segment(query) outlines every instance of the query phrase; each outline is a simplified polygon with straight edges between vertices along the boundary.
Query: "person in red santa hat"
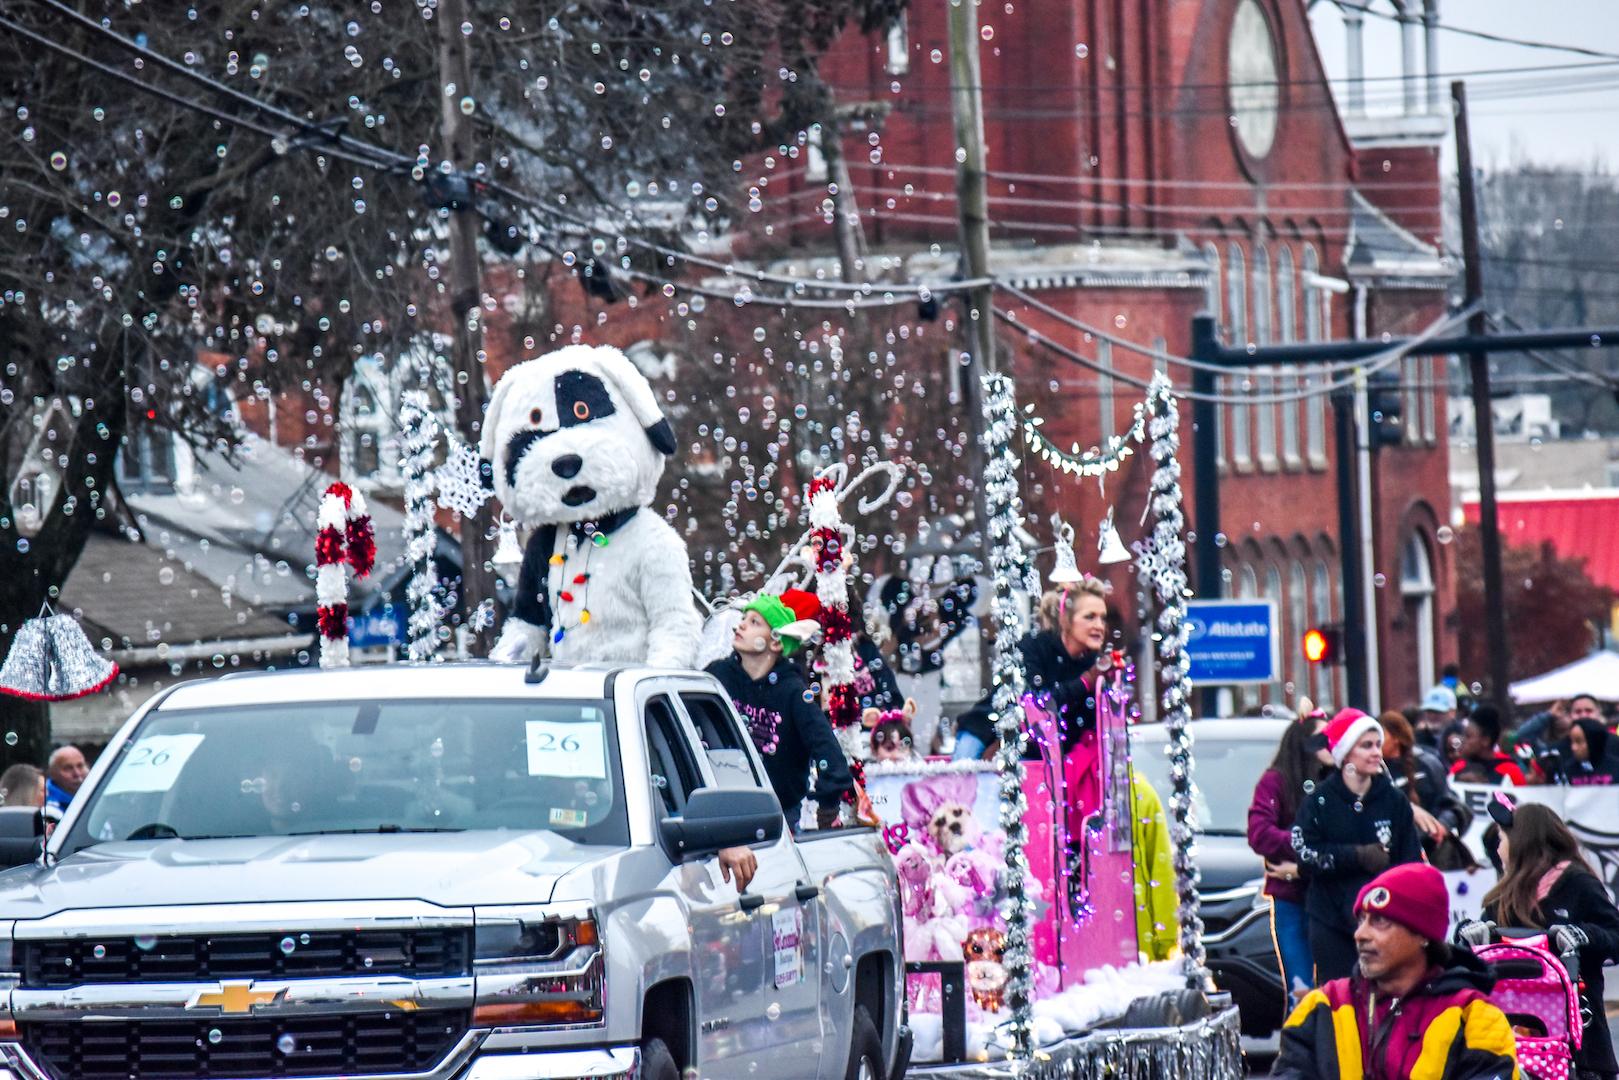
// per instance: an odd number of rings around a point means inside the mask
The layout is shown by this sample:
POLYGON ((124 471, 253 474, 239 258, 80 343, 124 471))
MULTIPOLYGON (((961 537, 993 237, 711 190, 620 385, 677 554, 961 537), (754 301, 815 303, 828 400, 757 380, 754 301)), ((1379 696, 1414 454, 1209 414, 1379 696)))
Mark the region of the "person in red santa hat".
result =
POLYGON ((1308 880, 1305 904, 1316 985, 1348 977, 1356 962, 1354 902, 1362 886, 1391 866, 1423 861, 1422 847, 1409 800, 1386 774, 1382 759, 1383 729, 1372 717, 1354 708, 1342 709, 1323 729, 1336 769, 1319 782, 1305 782, 1292 835, 1299 865, 1308 880))
POLYGON ((706 667, 727 691, 750 732, 787 819, 796 830, 803 798, 810 792, 810 765, 817 769, 815 798, 819 806, 817 818, 823 829, 836 821, 841 796, 855 786, 847 760, 830 724, 791 658, 819 629, 820 604, 814 594, 790 588, 778 596, 762 593, 743 607, 743 617, 732 639, 733 654, 706 667))
POLYGON ((1360 889, 1355 900, 1357 963, 1352 974, 1309 992, 1285 1022, 1280 1039, 1280 1052, 1271 1075, 1289 1080, 1337 1080, 1349 1076, 1381 1080, 1402 1080, 1413 1077, 1443 1077, 1447 1080, 1514 1080, 1518 1075, 1516 1038, 1507 1017, 1486 998, 1497 980, 1486 964, 1467 949, 1452 949, 1445 941, 1449 931, 1448 890, 1440 872, 1427 864, 1415 863, 1390 868, 1360 889))

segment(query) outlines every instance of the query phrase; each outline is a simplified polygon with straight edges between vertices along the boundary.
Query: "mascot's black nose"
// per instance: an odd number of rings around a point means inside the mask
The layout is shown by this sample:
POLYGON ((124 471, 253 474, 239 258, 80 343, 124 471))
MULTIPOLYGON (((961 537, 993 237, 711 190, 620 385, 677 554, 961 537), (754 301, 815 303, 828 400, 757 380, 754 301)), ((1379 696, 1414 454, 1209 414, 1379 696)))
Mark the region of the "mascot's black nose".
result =
POLYGON ((574 477, 580 472, 583 463, 581 457, 577 455, 565 455, 553 460, 552 469, 555 474, 561 478, 570 479, 574 477))

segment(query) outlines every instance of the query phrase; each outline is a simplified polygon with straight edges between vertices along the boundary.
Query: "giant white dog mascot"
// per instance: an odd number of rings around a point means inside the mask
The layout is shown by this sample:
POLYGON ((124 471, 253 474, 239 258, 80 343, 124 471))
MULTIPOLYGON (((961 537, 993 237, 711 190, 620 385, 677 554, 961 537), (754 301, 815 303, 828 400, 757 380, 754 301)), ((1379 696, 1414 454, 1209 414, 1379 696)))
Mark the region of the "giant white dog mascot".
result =
POLYGON ((494 388, 479 447, 495 492, 509 513, 532 530, 521 567, 514 608, 490 657, 507 662, 530 659, 544 646, 557 661, 619 661, 688 668, 694 660, 702 624, 693 602, 687 548, 676 532, 649 508, 667 456, 675 451, 674 434, 645 378, 618 349, 575 345, 512 367, 494 388))

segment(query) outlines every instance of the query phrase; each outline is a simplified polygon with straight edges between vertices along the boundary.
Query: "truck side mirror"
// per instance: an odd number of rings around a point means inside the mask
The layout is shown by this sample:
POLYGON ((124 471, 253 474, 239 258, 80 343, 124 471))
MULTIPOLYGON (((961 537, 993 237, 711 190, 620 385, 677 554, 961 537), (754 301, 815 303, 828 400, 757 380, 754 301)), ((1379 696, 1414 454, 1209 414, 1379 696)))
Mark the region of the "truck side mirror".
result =
POLYGON ((660 832, 666 847, 676 860, 690 856, 709 856, 726 847, 737 847, 779 840, 784 826, 783 813, 775 793, 760 789, 751 790, 703 788, 688 797, 683 816, 663 818, 660 822, 660 832))

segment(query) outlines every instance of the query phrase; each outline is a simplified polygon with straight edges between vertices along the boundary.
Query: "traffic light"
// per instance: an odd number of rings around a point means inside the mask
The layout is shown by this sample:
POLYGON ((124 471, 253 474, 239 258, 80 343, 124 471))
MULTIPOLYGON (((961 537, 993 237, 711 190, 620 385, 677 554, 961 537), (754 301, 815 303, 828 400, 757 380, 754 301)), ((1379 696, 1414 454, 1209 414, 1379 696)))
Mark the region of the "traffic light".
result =
POLYGON ((1383 370, 1372 375, 1368 381, 1368 402, 1369 420, 1368 445, 1375 450, 1385 446, 1400 446, 1403 442, 1404 426, 1403 407, 1404 399, 1397 370, 1383 370))
POLYGON ((1343 654, 1342 643, 1343 634, 1341 627, 1330 626, 1308 629, 1303 638, 1303 649, 1306 659, 1312 663, 1327 664, 1341 663, 1343 654))

